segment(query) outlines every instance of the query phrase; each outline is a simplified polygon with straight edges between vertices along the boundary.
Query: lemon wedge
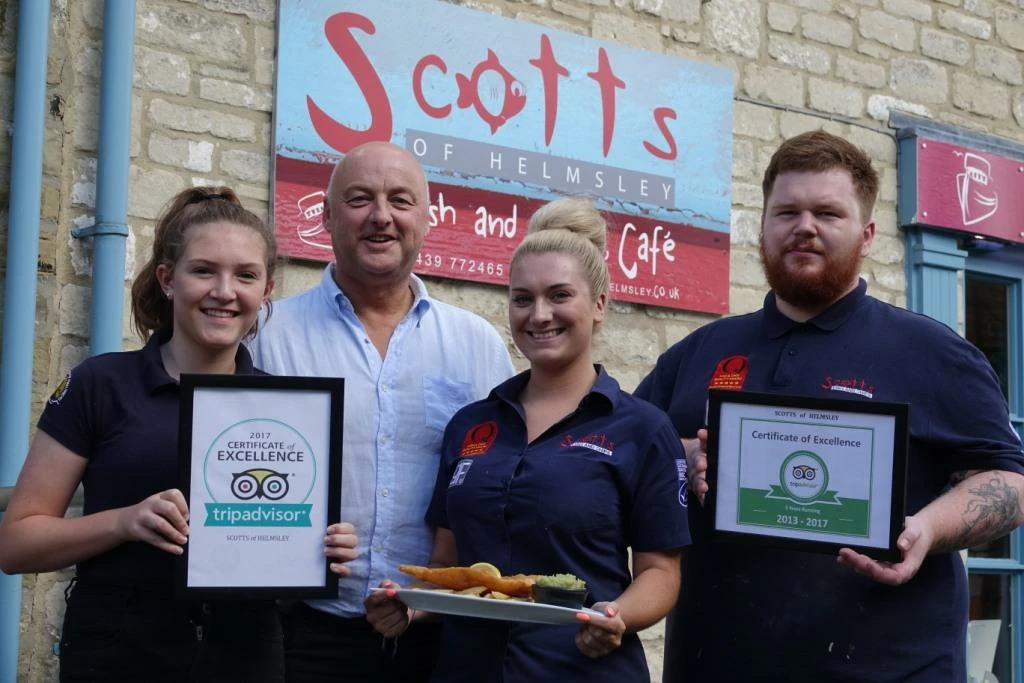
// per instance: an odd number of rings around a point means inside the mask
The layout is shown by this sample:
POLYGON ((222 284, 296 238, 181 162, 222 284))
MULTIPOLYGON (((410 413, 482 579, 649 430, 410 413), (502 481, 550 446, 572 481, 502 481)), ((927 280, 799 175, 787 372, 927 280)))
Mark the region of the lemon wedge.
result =
POLYGON ((485 562, 479 562, 471 565, 470 569, 487 573, 495 577, 501 577, 500 570, 492 564, 485 562))

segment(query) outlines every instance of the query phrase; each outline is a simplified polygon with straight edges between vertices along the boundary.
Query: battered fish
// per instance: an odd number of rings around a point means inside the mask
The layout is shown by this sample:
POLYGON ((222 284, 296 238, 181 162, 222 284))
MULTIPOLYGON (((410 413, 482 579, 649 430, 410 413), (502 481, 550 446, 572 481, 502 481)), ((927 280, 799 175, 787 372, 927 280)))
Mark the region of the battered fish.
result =
POLYGON ((539 575, 527 575, 521 574, 506 576, 496 576, 485 570, 462 567, 433 568, 414 565, 400 565, 399 570, 416 578, 444 588, 460 591, 476 586, 484 586, 491 591, 496 591, 510 596, 529 597, 533 586, 539 575))

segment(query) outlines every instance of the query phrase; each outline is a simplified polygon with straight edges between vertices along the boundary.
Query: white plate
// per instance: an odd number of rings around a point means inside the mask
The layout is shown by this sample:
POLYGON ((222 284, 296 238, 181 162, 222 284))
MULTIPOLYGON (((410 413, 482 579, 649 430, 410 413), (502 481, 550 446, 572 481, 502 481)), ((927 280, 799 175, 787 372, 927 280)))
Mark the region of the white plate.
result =
POLYGON ((579 624, 575 616, 579 612, 602 616, 599 612, 585 608, 575 609, 552 605, 514 600, 502 600, 423 589, 397 588, 397 598, 410 608, 434 613, 502 620, 550 624, 579 624))

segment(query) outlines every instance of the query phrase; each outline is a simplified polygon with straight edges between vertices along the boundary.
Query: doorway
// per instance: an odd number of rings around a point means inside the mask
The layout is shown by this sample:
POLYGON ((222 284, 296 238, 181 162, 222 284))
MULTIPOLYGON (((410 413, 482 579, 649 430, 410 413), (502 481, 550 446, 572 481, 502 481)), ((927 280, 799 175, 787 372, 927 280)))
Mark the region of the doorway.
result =
MULTIPOLYGON (((1022 354, 1024 311, 1021 288, 1024 281, 1024 254, 1008 249, 1006 254, 969 255, 964 273, 964 317, 966 338, 980 348, 992 364, 1010 408, 1011 420, 1019 435, 1024 433, 1024 372, 1022 354)), ((970 594, 970 619, 977 625, 983 623, 997 633, 995 651, 991 670, 1000 683, 1024 683, 1021 670, 1024 631, 1021 627, 1024 616, 1024 548, 1022 530, 1018 529, 1005 537, 969 549, 967 562, 970 594)))

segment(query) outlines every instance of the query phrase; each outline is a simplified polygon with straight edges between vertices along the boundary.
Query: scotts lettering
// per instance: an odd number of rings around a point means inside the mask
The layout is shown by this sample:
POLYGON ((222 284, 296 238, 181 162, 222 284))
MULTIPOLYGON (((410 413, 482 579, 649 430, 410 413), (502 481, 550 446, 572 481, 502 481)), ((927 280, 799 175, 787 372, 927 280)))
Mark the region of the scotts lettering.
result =
MULTIPOLYGON (((423 113, 435 119, 446 119, 461 111, 471 112, 487 124, 492 136, 522 112, 531 94, 524 88, 521 77, 507 69, 495 49, 488 49, 485 56, 467 73, 450 72, 447 63, 437 54, 426 54, 417 61, 411 72, 411 95, 423 113), (440 79, 450 79, 455 83, 455 101, 428 101, 424 85, 440 79), (500 93, 500 104, 485 105, 481 97, 483 91, 500 93)), ((360 129, 347 126, 334 119, 307 94, 306 103, 312 125, 324 142, 342 154, 365 142, 393 139, 394 117, 388 93, 376 68, 354 36, 355 30, 372 36, 377 28, 368 17, 353 12, 341 12, 328 17, 324 26, 326 38, 338 57, 347 67, 360 90, 370 113, 370 126, 360 129)), ((627 89, 628 84, 616 75, 614 67, 605 48, 597 47, 592 68, 584 74, 594 83, 594 106, 600 110, 602 155, 607 158, 614 141, 616 129, 617 91, 627 89)), ((544 145, 550 145, 554 137, 559 111, 559 80, 571 76, 568 68, 559 61, 548 36, 541 34, 536 55, 527 62, 541 78, 544 107, 544 145)), ((653 108, 648 122, 630 121, 630 125, 644 125, 650 127, 652 140, 642 140, 643 151, 657 159, 671 161, 677 158, 677 142, 668 122, 677 120, 677 113, 672 107, 658 106, 653 108)))
POLYGON ((581 437, 576 437, 571 434, 566 434, 560 443, 560 448, 568 448, 581 447, 609 456, 613 455, 615 443, 604 434, 595 434, 597 433, 581 437))
POLYGON ((869 398, 874 398, 875 387, 868 381, 862 378, 835 378, 831 376, 826 376, 821 385, 820 385, 823 390, 833 391, 854 394, 869 398))

